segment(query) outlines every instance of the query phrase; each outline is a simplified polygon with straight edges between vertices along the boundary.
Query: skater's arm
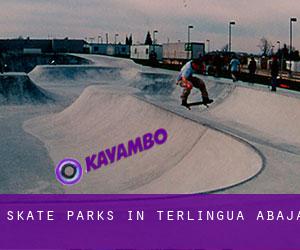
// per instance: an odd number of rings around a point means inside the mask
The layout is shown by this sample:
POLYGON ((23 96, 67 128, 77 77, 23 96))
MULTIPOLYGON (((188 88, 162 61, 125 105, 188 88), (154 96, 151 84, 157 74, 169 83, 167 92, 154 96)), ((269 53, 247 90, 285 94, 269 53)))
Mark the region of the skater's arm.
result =
POLYGON ((180 85, 180 83, 184 83, 182 84, 187 85, 193 84, 187 79, 187 77, 182 74, 181 73, 180 77, 177 78, 176 85, 180 85))
POLYGON ((193 75, 193 71, 191 66, 189 67, 185 66, 183 70, 181 71, 180 75, 180 79, 177 83, 179 84, 182 83, 187 86, 192 86, 192 83, 187 79, 193 75))
POLYGON ((183 76, 182 79, 181 79, 184 85, 191 88, 193 86, 192 82, 188 80, 188 79, 183 76))

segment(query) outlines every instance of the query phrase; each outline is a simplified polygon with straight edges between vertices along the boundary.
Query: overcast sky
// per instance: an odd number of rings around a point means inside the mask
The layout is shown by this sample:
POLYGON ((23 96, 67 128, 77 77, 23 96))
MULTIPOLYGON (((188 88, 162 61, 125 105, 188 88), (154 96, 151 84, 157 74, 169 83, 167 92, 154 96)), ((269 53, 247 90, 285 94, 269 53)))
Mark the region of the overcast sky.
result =
MULTIPOLYGON (((67 37, 74 38, 96 37, 101 34, 104 38, 106 32, 110 33, 110 41, 114 42, 114 34, 119 33, 119 40, 124 41, 126 34, 133 34, 134 42, 144 42, 146 32, 156 30, 160 31, 157 35, 158 41, 162 43, 168 41, 187 40, 187 26, 190 24, 194 26, 191 35, 193 41, 200 41, 211 40, 211 49, 219 49, 228 43, 228 24, 229 20, 235 20, 237 25, 233 27, 233 50, 242 51, 258 52, 259 39, 264 36, 275 44, 279 40, 283 43, 289 43, 289 18, 293 16, 300 18, 300 0, 294 0, 50 0, 0 0, 0 38, 12 38, 20 36, 38 38, 45 38, 49 36, 59 38, 67 37)), ((300 50, 300 21, 294 24, 294 44, 300 50)))

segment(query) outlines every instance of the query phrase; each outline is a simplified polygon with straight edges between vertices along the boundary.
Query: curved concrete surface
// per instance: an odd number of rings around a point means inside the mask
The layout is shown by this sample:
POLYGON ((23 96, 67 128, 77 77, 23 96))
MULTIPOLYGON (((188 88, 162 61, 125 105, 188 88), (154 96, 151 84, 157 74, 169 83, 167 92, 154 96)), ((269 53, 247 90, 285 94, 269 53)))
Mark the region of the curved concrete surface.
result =
POLYGON ((6 73, 4 74, 0 74, 0 104, 15 104, 19 105, 22 104, 38 104, 45 103, 51 100, 46 91, 37 86, 29 77, 26 73, 6 73))
POLYGON ((211 114, 225 123, 235 123, 236 127, 243 126, 244 131, 246 129, 255 134, 263 134, 263 135, 283 143, 296 144, 300 144, 300 129, 299 125, 300 117, 300 99, 293 97, 275 93, 271 93, 268 91, 258 90, 247 88, 237 87, 223 103, 212 110, 211 114))
POLYGON ((120 73, 121 69, 119 68, 107 66, 82 65, 81 65, 44 65, 40 66, 36 66, 33 71, 30 72, 30 78, 35 81, 49 84, 54 83, 58 83, 56 82, 63 83, 76 82, 78 85, 82 82, 87 82, 92 81, 96 82, 96 80, 101 80, 105 79, 106 81, 113 80, 121 77, 120 73))
MULTIPOLYGON (((30 73, 36 86, 42 86, 54 101, 49 105, 0 105, 1 131, 5 131, 0 138, 0 155, 3 175, 0 181, 0 193, 59 193, 63 192, 86 193, 174 193, 190 193, 216 190, 223 193, 299 193, 300 161, 299 131, 297 125, 299 118, 299 94, 279 89, 276 93, 268 92, 266 87, 239 82, 235 84, 225 79, 201 76, 206 82, 210 95, 215 101, 209 110, 204 107, 194 107, 189 111, 180 106, 180 88, 174 85, 175 72, 136 65, 130 60, 94 55, 79 55, 87 59, 94 61, 94 65, 73 66, 50 66, 38 67, 30 73), (144 134, 159 127, 165 127, 172 136, 167 144, 113 165, 86 175, 81 184, 69 188, 63 187, 55 178, 53 168, 63 157, 77 157, 82 161, 86 156, 144 134), (25 129, 33 134, 28 134, 21 128, 25 121, 25 129), (260 169, 262 163, 265 170, 255 175, 260 169), (110 74, 103 72, 109 68, 110 74), (241 142, 233 138, 242 138, 241 142), (86 87, 93 84, 97 87, 86 87), (250 177, 251 181, 243 182, 250 177)), ((189 101, 200 101, 199 91, 193 90, 189 101)))
POLYGON ((78 159, 84 165, 85 157, 104 149, 135 138, 149 132, 153 132, 160 128, 167 129, 169 136, 167 143, 155 148, 85 175, 79 184, 65 189, 66 192, 75 193, 193 193, 210 191, 234 185, 250 178, 258 173, 262 166, 262 161, 259 155, 249 146, 236 140, 231 137, 205 127, 144 102, 126 93, 114 89, 108 90, 100 86, 93 86, 87 88, 79 98, 69 107, 60 113, 31 120, 25 123, 25 129, 42 140, 46 144, 53 162, 57 163, 64 158, 71 157, 78 159))

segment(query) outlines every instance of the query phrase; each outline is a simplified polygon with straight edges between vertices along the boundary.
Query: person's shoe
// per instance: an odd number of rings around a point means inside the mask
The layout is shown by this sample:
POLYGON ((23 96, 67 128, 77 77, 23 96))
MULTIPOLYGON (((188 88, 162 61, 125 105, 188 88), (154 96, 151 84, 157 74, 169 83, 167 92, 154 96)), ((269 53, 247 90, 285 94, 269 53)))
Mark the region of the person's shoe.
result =
POLYGON ((211 99, 208 98, 210 97, 202 97, 204 106, 205 104, 209 104, 213 102, 213 100, 211 99))
POLYGON ((188 105, 187 100, 182 100, 182 104, 180 105, 187 107, 188 105))
POLYGON ((182 100, 182 104, 180 104, 188 109, 191 110, 191 109, 186 100, 182 100))
POLYGON ((273 92, 276 92, 276 88, 272 87, 274 88, 271 88, 272 93, 273 92))

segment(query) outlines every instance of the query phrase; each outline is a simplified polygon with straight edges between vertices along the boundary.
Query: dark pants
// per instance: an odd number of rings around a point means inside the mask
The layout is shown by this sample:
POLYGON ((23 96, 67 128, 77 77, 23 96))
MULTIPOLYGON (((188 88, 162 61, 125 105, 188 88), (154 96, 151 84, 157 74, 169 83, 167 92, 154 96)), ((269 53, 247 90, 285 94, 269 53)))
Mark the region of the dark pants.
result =
POLYGON ((232 78, 234 82, 238 81, 239 73, 238 71, 232 71, 231 74, 232 78))
POLYGON ((250 71, 249 74, 249 82, 253 83, 255 80, 255 72, 250 71))
POLYGON ((271 81, 271 85, 272 91, 276 91, 277 85, 277 76, 272 76, 271 81))
POLYGON ((180 84, 180 85, 183 89, 183 91, 181 97, 182 100, 187 101, 188 97, 190 94, 193 87, 194 87, 200 90, 202 95, 202 97, 208 97, 208 93, 204 82, 200 79, 195 77, 192 77, 188 79, 192 84, 192 86, 188 85, 187 87, 182 81, 180 84))

